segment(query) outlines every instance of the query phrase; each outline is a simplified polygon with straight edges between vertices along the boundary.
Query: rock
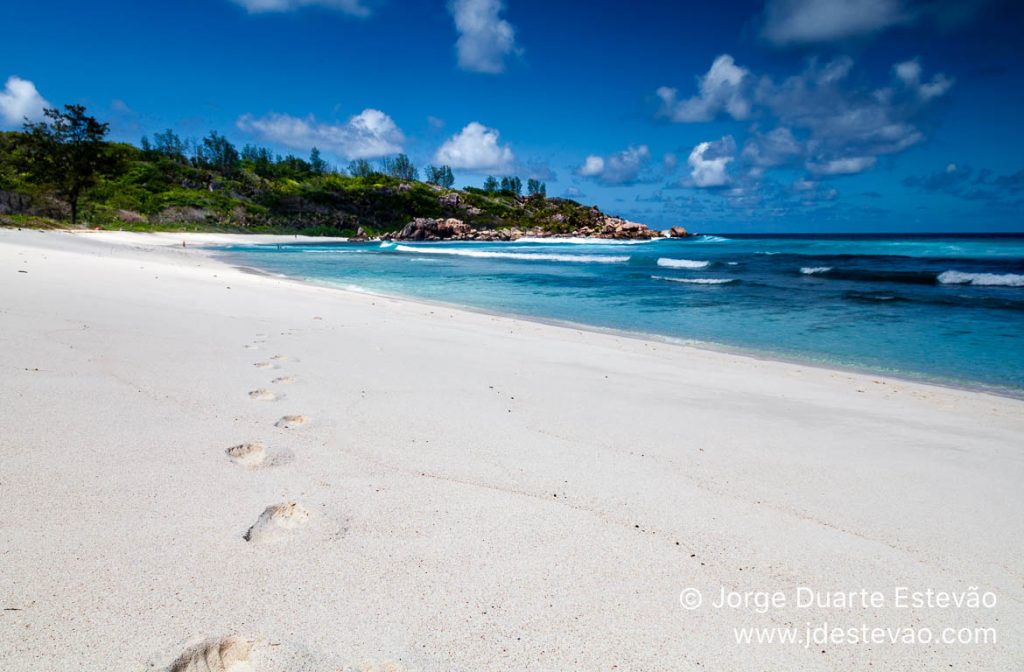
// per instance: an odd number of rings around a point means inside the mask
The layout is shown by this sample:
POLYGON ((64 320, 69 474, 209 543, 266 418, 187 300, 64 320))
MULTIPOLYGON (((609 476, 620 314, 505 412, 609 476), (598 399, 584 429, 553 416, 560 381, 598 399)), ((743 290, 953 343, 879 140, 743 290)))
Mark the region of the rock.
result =
POLYGON ((678 238, 682 237, 686 237, 690 235, 685 228, 678 226, 672 226, 668 231, 669 237, 678 238))
POLYGON ((122 209, 115 212, 113 216, 119 221, 127 223, 138 223, 145 222, 146 218, 138 212, 122 209))
POLYGON ((358 227, 354 238, 360 240, 366 240, 368 237, 368 235, 362 226, 358 227))
POLYGON ((31 204, 31 200, 28 196, 16 192, 0 191, 0 214, 22 214, 28 212, 31 204))
POLYGON ((450 193, 440 196, 438 199, 440 206, 451 209, 459 209, 462 205, 462 200, 458 193, 450 193))

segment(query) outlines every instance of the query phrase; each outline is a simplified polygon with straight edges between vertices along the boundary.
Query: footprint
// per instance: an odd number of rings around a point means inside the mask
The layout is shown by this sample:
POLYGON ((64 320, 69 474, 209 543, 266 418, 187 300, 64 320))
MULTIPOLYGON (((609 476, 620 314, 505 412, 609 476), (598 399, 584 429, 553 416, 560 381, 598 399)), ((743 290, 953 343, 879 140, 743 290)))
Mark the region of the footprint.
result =
POLYGON ((259 349, 257 345, 253 344, 248 344, 244 345, 245 350, 246 349, 253 350, 259 349))
POLYGON ((253 669, 249 664, 252 642, 236 636, 230 636, 220 639, 209 639, 187 649, 170 665, 169 672, 249 672, 253 669))
POLYGON ((280 418, 275 424, 276 427, 287 429, 297 428, 306 424, 309 419, 303 415, 287 415, 280 418))
POLYGON ((294 452, 286 448, 269 448, 259 441, 240 444, 229 448, 225 452, 229 459, 236 464, 252 469, 258 469, 276 467, 290 464, 295 458, 294 452))
POLYGON ((231 460, 244 466, 255 467, 264 463, 267 453, 265 445, 260 442, 252 442, 250 443, 244 443, 228 448, 225 452, 231 460))
POLYGON ((254 367, 262 369, 267 369, 274 368, 274 365, 270 362, 259 362, 254 363, 254 367))
POLYGON ((288 356, 279 354, 271 357, 270 358, 271 360, 275 360, 284 361, 288 360, 288 356))
POLYGON ((267 507, 256 521, 245 534, 243 538, 248 542, 261 543, 268 543, 282 540, 293 530, 306 524, 310 516, 310 512, 296 502, 288 502, 267 507))
POLYGON ((405 668, 398 664, 393 662, 383 662, 379 663, 372 661, 367 661, 352 665, 347 665, 341 668, 341 672, 404 672, 405 668))
POLYGON ((295 382, 296 378, 293 376, 283 376, 273 379, 271 382, 275 384, 290 384, 295 382))
POLYGON ((256 400, 272 401, 278 398, 276 394, 265 388, 259 388, 249 392, 249 397, 256 400))

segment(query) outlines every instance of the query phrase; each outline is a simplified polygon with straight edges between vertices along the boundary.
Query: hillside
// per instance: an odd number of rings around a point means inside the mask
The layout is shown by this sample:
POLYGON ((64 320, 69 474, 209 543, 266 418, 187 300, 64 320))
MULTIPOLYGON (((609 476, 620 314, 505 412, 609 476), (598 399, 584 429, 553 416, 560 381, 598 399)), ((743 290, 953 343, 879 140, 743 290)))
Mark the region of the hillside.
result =
MULTIPOLYGON (((180 152, 161 152, 121 143, 104 143, 107 168, 81 199, 80 226, 132 230, 186 230, 355 236, 360 229, 369 237, 401 231, 415 219, 442 222, 457 218, 463 238, 492 237, 495 231, 517 229, 537 234, 572 234, 624 237, 648 237, 659 234, 567 199, 517 195, 513 190, 451 189, 413 179, 401 179, 363 165, 365 174, 356 177, 293 157, 272 157, 266 149, 247 148, 226 163, 208 155, 203 161, 180 152)), ((22 133, 0 133, 0 224, 24 226, 65 226, 69 215, 68 203, 33 181, 20 152, 22 133)), ((429 233, 417 235, 421 239, 435 237, 429 233)))

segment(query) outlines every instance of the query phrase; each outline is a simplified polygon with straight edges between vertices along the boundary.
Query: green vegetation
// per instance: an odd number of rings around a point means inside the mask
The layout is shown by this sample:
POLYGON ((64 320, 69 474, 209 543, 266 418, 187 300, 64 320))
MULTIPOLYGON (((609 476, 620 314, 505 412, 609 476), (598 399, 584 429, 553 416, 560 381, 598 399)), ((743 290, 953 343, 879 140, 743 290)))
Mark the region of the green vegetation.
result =
POLYGON ((517 176, 489 177, 484 188, 451 189, 455 180, 449 166, 428 166, 422 171, 426 181, 418 181, 419 172, 406 155, 387 158, 376 166, 365 160, 353 161, 344 172, 327 164, 315 147, 308 158, 276 155, 266 148, 248 145, 239 150, 215 131, 200 140, 184 139, 171 130, 141 139, 140 146, 106 141, 107 125, 87 116, 81 106, 66 106, 65 111, 47 110, 47 122, 26 125, 23 132, 0 133, 0 225, 56 227, 69 222, 83 226, 132 230, 184 230, 353 235, 360 227, 369 236, 399 229, 415 217, 455 217, 479 229, 503 227, 540 228, 553 232, 569 232, 604 216, 598 211, 564 199, 547 199, 544 183, 528 179, 526 196, 521 195, 523 184, 517 176))

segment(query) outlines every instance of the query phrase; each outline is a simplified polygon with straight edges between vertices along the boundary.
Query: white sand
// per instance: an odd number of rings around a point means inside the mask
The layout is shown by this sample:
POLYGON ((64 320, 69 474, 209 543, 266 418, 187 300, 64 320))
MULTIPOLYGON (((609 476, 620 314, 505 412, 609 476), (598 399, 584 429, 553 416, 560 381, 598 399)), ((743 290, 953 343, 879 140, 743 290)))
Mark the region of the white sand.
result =
MULTIPOLYGON (((232 269, 179 242, 183 236, 0 231, 0 670, 164 670, 192 644, 234 634, 254 641, 249 669, 276 671, 359 669, 446 670, 1014 670, 1024 661, 1024 401, 593 333, 317 287, 232 269), (735 590, 880 590, 991 590, 999 599, 994 609, 842 609, 715 610, 707 604, 723 585, 735 590), (733 627, 823 623, 843 627, 995 627, 997 644, 736 644, 733 627), (276 526, 271 544, 242 539, 270 506, 294 502, 309 512, 308 520, 276 526), (246 442, 265 443, 265 458, 252 466, 230 459, 225 450, 246 442), (679 606, 680 591, 691 585, 705 592, 705 607, 691 612, 679 606), (278 399, 253 400, 249 391, 269 389, 278 399), (289 415, 305 416, 305 424, 276 422, 289 415)), ((234 659, 249 651, 231 642, 211 647, 234 659)))

